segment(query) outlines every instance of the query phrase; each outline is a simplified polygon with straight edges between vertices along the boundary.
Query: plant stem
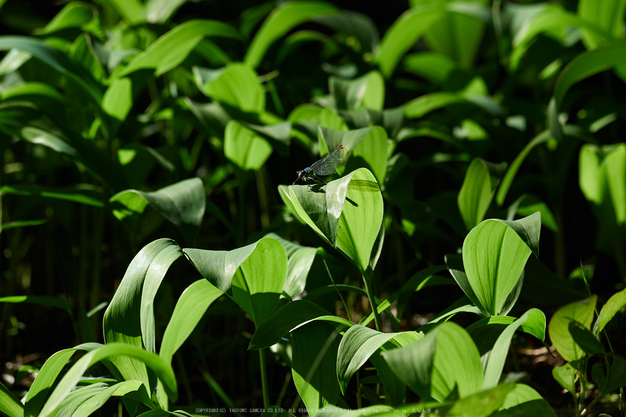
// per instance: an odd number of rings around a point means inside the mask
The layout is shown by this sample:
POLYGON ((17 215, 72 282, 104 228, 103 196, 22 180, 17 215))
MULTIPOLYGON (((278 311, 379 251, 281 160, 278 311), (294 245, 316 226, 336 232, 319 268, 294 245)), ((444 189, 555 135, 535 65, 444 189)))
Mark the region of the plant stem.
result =
POLYGON ((269 408, 270 404, 269 399, 269 395, 267 383, 267 376, 265 358, 265 349, 259 349, 259 356, 260 364, 261 378, 263 398, 263 404, 265 409, 269 408))
POLYGON ((374 296, 371 289, 371 281, 373 274, 370 268, 362 274, 365 285, 365 287, 371 308, 374 315, 375 322, 376 328, 378 331, 382 332, 382 325, 380 317, 378 312, 377 307, 374 296))

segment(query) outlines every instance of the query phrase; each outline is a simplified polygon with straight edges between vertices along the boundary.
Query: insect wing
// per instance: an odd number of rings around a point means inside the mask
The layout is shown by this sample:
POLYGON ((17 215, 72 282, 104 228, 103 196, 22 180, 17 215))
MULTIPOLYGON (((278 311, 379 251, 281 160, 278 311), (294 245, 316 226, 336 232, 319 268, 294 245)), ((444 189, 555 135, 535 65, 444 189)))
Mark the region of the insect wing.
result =
POLYGON ((312 164, 309 168, 311 173, 321 176, 326 176, 331 174, 335 172, 336 168, 344 164, 345 162, 345 156, 346 152, 344 146, 339 146, 323 158, 319 160, 312 164))

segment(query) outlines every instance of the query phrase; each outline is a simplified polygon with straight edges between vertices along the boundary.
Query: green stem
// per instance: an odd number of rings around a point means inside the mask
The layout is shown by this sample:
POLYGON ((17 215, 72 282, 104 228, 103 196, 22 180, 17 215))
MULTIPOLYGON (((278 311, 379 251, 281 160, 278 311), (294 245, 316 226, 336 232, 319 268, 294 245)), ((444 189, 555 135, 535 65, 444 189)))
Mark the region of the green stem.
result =
POLYGON ((373 274, 370 268, 362 274, 365 285, 365 287, 371 308, 374 315, 375 324, 378 331, 382 332, 382 325, 375 299, 371 289, 371 282, 373 274))
POLYGON ((267 379, 267 375, 265 359, 265 355, 264 353, 265 349, 259 349, 259 358, 260 362, 261 380, 262 386, 263 400, 264 408, 266 409, 270 407, 267 379))

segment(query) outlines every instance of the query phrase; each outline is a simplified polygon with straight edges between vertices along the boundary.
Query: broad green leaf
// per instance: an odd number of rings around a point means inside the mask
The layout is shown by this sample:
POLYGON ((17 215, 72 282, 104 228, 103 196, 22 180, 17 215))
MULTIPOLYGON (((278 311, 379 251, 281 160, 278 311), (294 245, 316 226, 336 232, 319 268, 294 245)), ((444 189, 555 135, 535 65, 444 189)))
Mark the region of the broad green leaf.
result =
POLYGON ((459 209, 468 230, 474 227, 483 220, 493 198, 501 174, 505 168, 506 164, 493 164, 476 157, 469 166, 462 186, 458 195, 458 203, 459 209))
POLYGON ((575 384, 578 379, 579 375, 577 370, 569 363, 565 363, 564 365, 553 368, 552 374, 554 378, 561 386, 567 390, 572 393, 576 392, 576 386, 575 384))
MULTIPOLYGON (((352 375, 359 370, 372 355, 386 343, 398 336, 398 333, 382 333, 364 326, 356 325, 349 328, 344 335, 339 346, 337 357, 337 377, 343 395, 345 395, 345 390, 352 375)), ((404 339, 399 339, 405 346, 409 340, 416 341, 422 337, 416 332, 402 332, 404 339)))
POLYGON ((438 85, 444 85, 457 66, 455 62, 447 55, 436 52, 420 52, 418 53, 410 54, 405 57, 403 62, 402 69, 410 73, 417 75, 426 79, 433 84, 438 85))
POLYGON ((503 309, 513 307, 508 299, 518 282, 524 269, 526 262, 532 251, 538 245, 538 235, 540 224, 540 217, 537 213, 514 222, 495 220, 485 220, 471 230, 463 242, 463 263, 467 280, 479 302, 478 306, 489 316, 507 313, 503 309))
POLYGON ((229 251, 213 251, 189 248, 183 250, 193 265, 203 277, 220 290, 227 293, 232 294, 231 289, 233 277, 236 271, 247 258, 254 252, 259 241, 249 245, 229 251))
POLYGON ((273 10, 263 23, 247 50, 244 60, 245 64, 255 69, 260 63, 270 45, 283 36, 296 26, 320 16, 332 14, 338 12, 337 8, 331 4, 323 2, 313 1, 300 1, 283 3, 273 10))
POLYGON ((112 206, 113 214, 128 227, 130 232, 134 233, 136 229, 139 215, 143 212, 148 203, 160 214, 179 228, 184 236, 187 242, 193 242, 196 237, 205 212, 206 200, 204 186, 200 178, 192 178, 163 188, 154 192, 144 192, 137 190, 125 190, 111 197, 109 201, 112 206))
MULTIPOLYGON (((292 209, 294 214, 311 227, 321 237, 334 247, 337 247, 338 222, 345 205, 348 189, 348 185, 354 176, 355 171, 347 175, 334 181, 329 182, 324 188, 313 188, 316 186, 304 185, 280 186, 279 188, 284 189, 284 198, 292 209)), ((372 209, 366 206, 365 209, 372 209)))
POLYGON ((491 351, 485 370, 485 376, 483 384, 483 388, 487 389, 496 387, 501 377, 504 367, 505 362, 513 335, 518 328, 529 321, 531 321, 531 327, 541 329, 539 340, 543 340, 543 335, 545 332, 545 316, 542 311, 533 308, 529 310, 518 319, 506 327, 506 328, 499 336, 491 351))
POLYGON ((222 69, 214 72, 211 78, 203 78, 200 85, 201 91, 215 101, 236 108, 243 112, 248 112, 261 113, 265 108, 265 91, 253 69, 241 63, 233 63, 222 69))
POLYGON ((336 367, 338 344, 338 332, 331 327, 324 323, 310 323, 306 328, 295 330, 292 334, 292 372, 294 383, 303 402, 307 409, 308 415, 312 417, 318 414, 318 410, 329 404, 335 404, 339 398, 340 391, 336 376, 336 367))
POLYGON ((242 307, 251 317, 257 327, 267 319, 275 310, 280 296, 283 290, 287 272, 287 259, 284 247, 275 239, 264 238, 258 241, 255 249, 239 267, 233 277, 231 290, 234 301, 242 307))
POLYGON ((16 184, 14 185, 6 185, 0 188, 0 194, 9 194, 27 196, 51 198, 65 200, 96 207, 103 207, 104 205, 101 200, 93 197, 94 192, 88 192, 88 189, 82 189, 79 187, 69 187, 65 188, 57 187, 49 187, 34 185, 16 184))
POLYGON ((626 289, 611 296, 604 306, 603 306, 593 327, 593 332, 596 337, 599 337, 600 333, 608 323, 626 304, 626 289))
POLYGON ((626 386, 626 359, 618 355, 611 355, 605 364, 595 363, 592 368, 592 379, 599 389, 599 394, 606 394, 626 386), (607 369, 603 369, 605 365, 607 369))
POLYGON ((150 353, 138 347, 122 343, 111 343, 90 351, 75 363, 63 377, 58 384, 43 407, 40 416, 49 416, 54 415, 57 408, 76 386, 80 379, 88 368, 97 363, 108 358, 113 360, 122 357, 132 359, 151 369, 162 383, 169 397, 175 401, 177 394, 176 379, 173 369, 162 359, 154 353, 150 353))
POLYGON ((57 89, 50 85, 38 82, 26 82, 21 84, 10 87, 1 92, 0 93, 0 97, 3 101, 11 99, 27 99, 31 96, 48 98, 64 104, 67 100, 57 89))
MULTIPOLYGON (((583 20, 594 23, 600 28, 613 35, 617 39, 623 39, 624 35, 624 29, 622 23, 626 6, 626 1, 622 0, 611 0, 598 2, 593 0, 581 0, 578 4, 577 14, 583 20)), ((594 49, 601 45, 605 40, 603 37, 597 35, 592 31, 583 29, 581 33, 583 41, 588 49, 594 49)))
MULTIPOLYGON (((159 284, 167 270, 173 261, 182 254, 179 246, 173 241, 169 239, 159 239, 145 246, 135 257, 130 264, 123 278, 104 315, 103 326, 105 340, 107 343, 120 342, 141 348, 145 345, 154 347, 155 341, 144 339, 142 332, 148 330, 154 338, 154 328, 146 329, 150 322, 154 323, 154 316, 148 317, 153 307, 153 298, 144 298, 144 292, 155 294, 159 284)), ((110 359, 119 370, 126 380, 135 379, 140 380, 146 387, 150 387, 147 371, 145 364, 138 360, 130 357, 121 356, 110 359)))
POLYGON ((283 291, 291 299, 299 295, 304 291, 308 274, 319 249, 310 247, 302 246, 286 240, 275 234, 271 233, 265 237, 272 238, 280 242, 283 246, 287 254, 288 262, 288 269, 283 291))
POLYGON ((385 97, 384 79, 378 71, 372 71, 354 80, 347 80, 336 77, 330 77, 329 82, 330 91, 334 98, 337 108, 348 110, 356 110, 363 108, 382 111, 385 97))
POLYGON ((225 156, 243 170, 259 170, 265 163, 272 152, 272 147, 264 138, 239 122, 231 119, 226 126, 224 137, 224 150, 225 156))
POLYGON ((38 416, 56 381, 58 376, 75 352, 80 350, 89 351, 102 347, 103 345, 96 343, 85 343, 69 349, 65 349, 57 352, 48 358, 39 371, 37 377, 28 391, 25 400, 24 416, 38 416))
MULTIPOLYGON (((594 36, 599 43, 607 43, 617 41, 609 32, 601 28, 595 23, 580 18, 566 10, 560 4, 550 3, 527 21, 517 33, 513 41, 513 49, 510 59, 510 65, 512 69, 517 69, 520 61, 532 43, 540 34, 544 33, 551 37, 556 39, 561 42, 565 41, 567 31, 572 28, 579 28, 594 34, 594 36)), ((560 99, 557 104, 560 106, 560 99)))
POLYGON ((504 404, 507 397, 513 390, 515 386, 515 382, 509 382, 494 387, 488 388, 457 400, 446 414, 446 416, 463 417, 489 417, 504 404))
POLYGON ((327 321, 342 324, 347 327, 353 326, 354 324, 340 317, 329 315, 328 311, 318 305, 306 300, 298 300, 289 303, 279 309, 263 323, 258 327, 249 345, 248 349, 262 349, 273 345, 290 332, 316 320, 321 321, 327 321))
POLYGON ((562 71, 557 80, 554 89, 554 95, 557 107, 561 108, 565 95, 573 85, 582 80, 600 72, 616 67, 622 67, 626 66, 626 44, 621 43, 607 45, 579 55, 570 62, 566 68, 562 71))
POLYGON ((108 3, 126 20, 129 25, 137 24, 145 22, 145 9, 139 0, 107 0, 107 4, 108 3))
POLYGON ((24 405, 20 401, 13 393, 6 388, 4 384, 0 383, 0 412, 4 414, 8 417, 20 417, 25 415, 24 409, 24 405))
POLYGON ((388 151, 388 139, 386 131, 380 126, 376 126, 366 134, 353 151, 346 165, 346 171, 352 171, 360 167, 364 167, 370 169, 375 176, 378 183, 383 185, 387 173, 388 151))
MULTIPOLYGON (((171 363, 172 358, 174 354, 187 339, 203 316, 210 305, 224 293, 215 287, 210 282, 203 278, 188 286, 178 299, 170 320, 164 332, 159 354, 167 363, 171 363)), ((164 389, 158 389, 157 394, 161 404, 167 404, 167 400, 164 389)))
POLYGON ((583 358, 585 354, 583 350, 577 345, 569 330, 569 325, 571 321, 575 321, 589 329, 591 325, 594 315, 597 298, 598 297, 594 295, 586 300, 572 303, 560 308, 551 319, 548 327, 550 339, 558 352, 566 361, 571 362, 583 358))
POLYGON ((626 224, 626 145, 621 143, 614 145, 608 145, 601 148, 589 144, 583 145, 580 152, 579 163, 579 183, 585 197, 597 207, 597 215, 601 221, 601 226, 598 245, 604 249, 611 251, 615 246, 614 227, 626 224))
MULTIPOLYGON (((486 10, 490 3, 485 0, 476 0, 467 2, 463 5, 468 9, 472 8, 476 10, 470 14, 452 13, 448 13, 443 17, 436 24, 429 27, 424 36, 426 42, 430 50, 441 52, 454 59, 463 68, 471 68, 475 56, 483 36, 485 25, 484 19, 476 18, 480 15, 488 16, 489 12, 486 10)), ((411 2, 413 7, 425 6, 431 4, 438 4, 445 8, 445 3, 455 3, 451 1, 415 0, 411 2)))
MULTIPOLYGON (((468 326, 467 330, 475 342, 484 364, 489 357, 488 354, 491 352, 501 335, 515 323, 513 330, 509 330, 510 335, 518 328, 543 342, 545 338, 546 321, 545 316, 539 309, 532 309, 527 312, 525 320, 521 320, 510 316, 493 316, 484 318, 468 326), (517 319, 521 321, 516 323, 517 319)), ((506 355, 506 350, 498 353, 506 355)))
POLYGON ((112 396, 122 397, 134 394, 141 396, 145 404, 155 407, 146 391, 144 386, 140 382, 135 380, 120 382, 111 386, 103 383, 90 385, 76 390, 70 393, 59 409, 57 415, 89 415, 100 409, 112 396))
POLYGON ((591 331, 575 321, 571 321, 568 326, 568 329, 576 344, 588 355, 604 355, 606 352, 602 344, 591 331))
POLYGON ((516 214, 522 216, 528 216, 539 211, 541 217, 542 225, 555 232, 559 230, 558 226, 552 212, 546 203, 540 200, 534 195, 523 194, 514 202, 509 206, 507 214, 507 220, 511 220, 514 219, 516 214))
POLYGON ((442 402, 454 391, 457 390, 459 397, 463 398, 479 391, 483 384, 483 371, 478 352, 469 334, 457 324, 448 322, 435 327, 422 339, 405 347, 381 353, 392 369, 408 386, 425 400, 433 399, 442 402))
POLYGON ((41 40, 34 38, 23 36, 0 36, 0 51, 7 51, 15 49, 28 53, 50 66, 64 75, 70 78, 83 88, 94 101, 96 103, 100 103, 102 96, 100 89, 85 73, 82 69, 69 60, 68 57, 56 49, 48 45, 41 40))
POLYGON ((56 307, 71 312, 72 307, 69 301, 65 299, 57 297, 49 296, 27 296, 23 295, 21 296, 14 296, 0 297, 0 303, 22 303, 29 304, 46 305, 56 307))
POLYGON ((190 20, 178 26, 161 36, 144 51, 133 58, 125 68, 119 72, 105 93, 102 102, 103 109, 110 115, 120 121, 124 120, 133 104, 133 101, 147 80, 146 73, 156 76, 160 76, 181 64, 204 37, 211 36, 217 36, 231 38, 240 38, 239 34, 231 27, 221 22, 209 20, 190 20))
POLYGON ((145 5, 146 17, 147 22, 152 23, 164 23, 173 15, 180 6, 187 2, 187 0, 148 0, 145 5))
POLYGON ((557 415, 550 405, 539 393, 529 386, 524 384, 515 384, 514 389, 508 393, 500 409, 494 416, 499 417, 530 416, 534 416, 557 417, 557 415))
POLYGON ((224 293, 216 288, 205 279, 201 279, 188 286, 177 301, 176 306, 169 322, 165 330, 159 354, 163 359, 170 363, 173 355, 180 347, 189 336, 210 305, 224 293))
POLYGON ((48 34, 68 28, 80 27, 90 22, 96 14, 95 8, 89 4, 76 2, 70 2, 43 28, 41 29, 40 34, 48 34))
POLYGON ((429 6, 423 6, 413 7, 402 14, 392 25, 383 37, 375 56, 375 60, 385 78, 389 78, 404 55, 418 39, 426 33, 430 27, 439 21, 446 13, 445 9, 429 6))
POLYGON ((403 121, 404 115, 404 108, 401 106, 395 108, 379 111, 368 109, 364 109, 356 111, 345 112, 341 112, 343 118, 356 128, 364 128, 373 125, 379 125, 383 127, 389 137, 394 138, 396 137, 403 121))

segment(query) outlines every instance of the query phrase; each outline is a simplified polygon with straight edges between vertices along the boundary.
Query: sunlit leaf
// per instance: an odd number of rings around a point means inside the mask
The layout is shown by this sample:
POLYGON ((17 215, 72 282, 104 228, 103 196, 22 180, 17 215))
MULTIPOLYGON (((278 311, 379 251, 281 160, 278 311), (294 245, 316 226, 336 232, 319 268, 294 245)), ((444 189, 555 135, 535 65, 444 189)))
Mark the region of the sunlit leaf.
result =
POLYGON ((549 331, 550 339, 561 356, 569 362, 580 359, 586 354, 576 343, 569 330, 569 326, 570 322, 575 321, 589 329, 593 320, 597 297, 594 295, 586 300, 572 303, 560 308, 551 319, 548 327, 549 331))

